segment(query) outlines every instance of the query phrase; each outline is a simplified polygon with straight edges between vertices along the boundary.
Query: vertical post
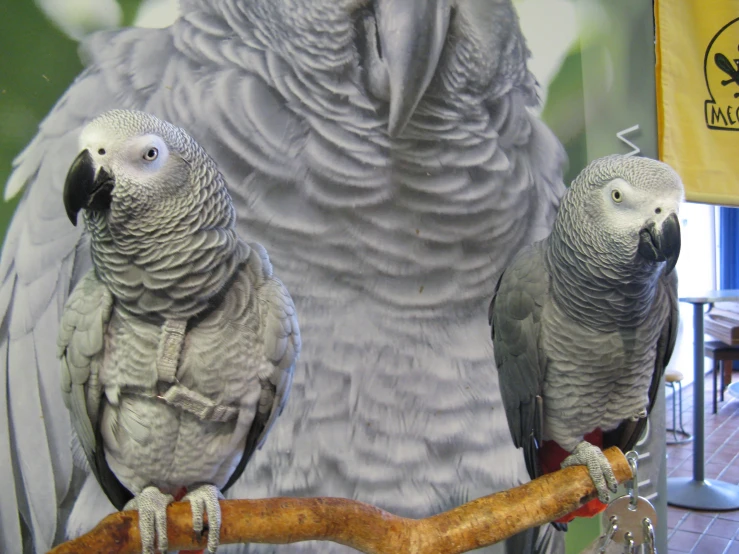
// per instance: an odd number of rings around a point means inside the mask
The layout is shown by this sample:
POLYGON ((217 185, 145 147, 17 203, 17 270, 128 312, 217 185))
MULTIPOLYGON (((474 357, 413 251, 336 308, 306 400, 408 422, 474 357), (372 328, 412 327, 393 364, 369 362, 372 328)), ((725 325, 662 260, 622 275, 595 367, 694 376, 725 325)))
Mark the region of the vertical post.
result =
POLYGON ((694 427, 693 477, 695 481, 703 482, 705 478, 704 471, 704 384, 705 377, 704 362, 704 304, 700 302, 694 302, 694 331, 694 427))

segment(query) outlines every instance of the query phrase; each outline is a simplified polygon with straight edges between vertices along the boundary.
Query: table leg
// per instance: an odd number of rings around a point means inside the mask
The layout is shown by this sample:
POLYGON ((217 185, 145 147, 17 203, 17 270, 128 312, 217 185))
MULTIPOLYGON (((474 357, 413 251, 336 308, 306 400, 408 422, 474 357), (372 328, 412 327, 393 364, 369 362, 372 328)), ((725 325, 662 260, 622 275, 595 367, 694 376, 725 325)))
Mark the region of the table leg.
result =
POLYGON ((739 487, 723 481, 705 479, 704 426, 704 392, 705 378, 704 355, 704 303, 694 303, 694 316, 694 408, 693 477, 678 477, 668 478, 667 489, 667 502, 672 505, 701 510, 732 510, 739 509, 739 487))

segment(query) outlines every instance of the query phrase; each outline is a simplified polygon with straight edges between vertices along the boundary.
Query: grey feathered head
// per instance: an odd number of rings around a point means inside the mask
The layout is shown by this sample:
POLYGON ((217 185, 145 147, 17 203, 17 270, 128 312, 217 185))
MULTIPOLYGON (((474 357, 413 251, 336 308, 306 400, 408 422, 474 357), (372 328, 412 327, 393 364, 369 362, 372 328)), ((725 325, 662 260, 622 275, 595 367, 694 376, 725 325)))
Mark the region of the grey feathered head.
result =
POLYGON ((76 225, 78 212, 85 209, 89 221, 103 223, 114 231, 129 232, 152 232, 156 229, 184 232, 214 226, 231 228, 234 222, 234 211, 223 179, 214 162, 200 146, 180 128, 144 112, 121 110, 112 110, 97 117, 83 129, 79 141, 82 150, 73 163, 68 173, 64 189, 64 203, 69 219, 76 225))
POLYGON ((677 213, 684 194, 682 182, 677 173, 667 164, 649 158, 614 155, 598 159, 590 163, 576 178, 562 200, 552 236, 567 244, 572 249, 586 256, 601 267, 640 267, 639 261, 648 264, 666 261, 666 273, 672 272, 680 251, 680 230, 677 213))

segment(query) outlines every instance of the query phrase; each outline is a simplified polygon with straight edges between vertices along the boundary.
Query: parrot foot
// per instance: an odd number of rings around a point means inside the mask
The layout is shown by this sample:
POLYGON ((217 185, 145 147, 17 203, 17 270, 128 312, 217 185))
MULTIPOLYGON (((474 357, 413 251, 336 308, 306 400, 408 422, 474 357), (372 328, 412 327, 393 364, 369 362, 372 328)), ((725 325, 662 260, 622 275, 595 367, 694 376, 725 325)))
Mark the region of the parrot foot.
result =
POLYGON ((167 525, 167 506, 175 500, 172 495, 162 493, 157 487, 149 486, 144 489, 124 506, 123 510, 136 510, 139 514, 139 525, 142 547, 142 554, 155 554, 154 541, 156 535, 157 541, 157 549, 161 552, 166 552, 168 548, 167 525))
POLYGON ((610 496, 609 491, 615 493, 617 490, 618 484, 610 464, 600 448, 593 445, 586 441, 581 441, 567 458, 562 462, 561 467, 563 468, 575 465, 585 465, 588 469, 590 476, 594 483, 598 492, 598 499, 602 502, 606 504, 610 502, 610 496))
POLYGON ((203 516, 205 512, 208 517, 208 528, 207 551, 212 554, 216 552, 220 542, 221 512, 219 500, 224 498, 216 486, 208 484, 200 486, 187 494, 183 499, 190 502, 193 519, 193 528, 196 533, 202 534, 203 530, 203 516))

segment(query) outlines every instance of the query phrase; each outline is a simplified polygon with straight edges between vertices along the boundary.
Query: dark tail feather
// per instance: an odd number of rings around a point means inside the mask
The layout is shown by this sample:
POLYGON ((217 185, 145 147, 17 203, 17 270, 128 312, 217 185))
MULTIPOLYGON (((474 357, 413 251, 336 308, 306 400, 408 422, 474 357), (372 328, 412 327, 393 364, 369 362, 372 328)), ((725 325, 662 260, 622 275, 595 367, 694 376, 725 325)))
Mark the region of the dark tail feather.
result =
POLYGON ((538 528, 533 528, 522 532, 506 540, 505 549, 506 554, 533 554, 533 548, 535 544, 538 533, 538 528))
MULTIPOLYGON (((565 533, 557 529, 554 525, 549 524, 539 528, 538 538, 537 539, 534 552, 537 554, 564 554, 565 550, 565 533)), ((562 524, 565 528, 566 531, 566 524, 562 524)))

